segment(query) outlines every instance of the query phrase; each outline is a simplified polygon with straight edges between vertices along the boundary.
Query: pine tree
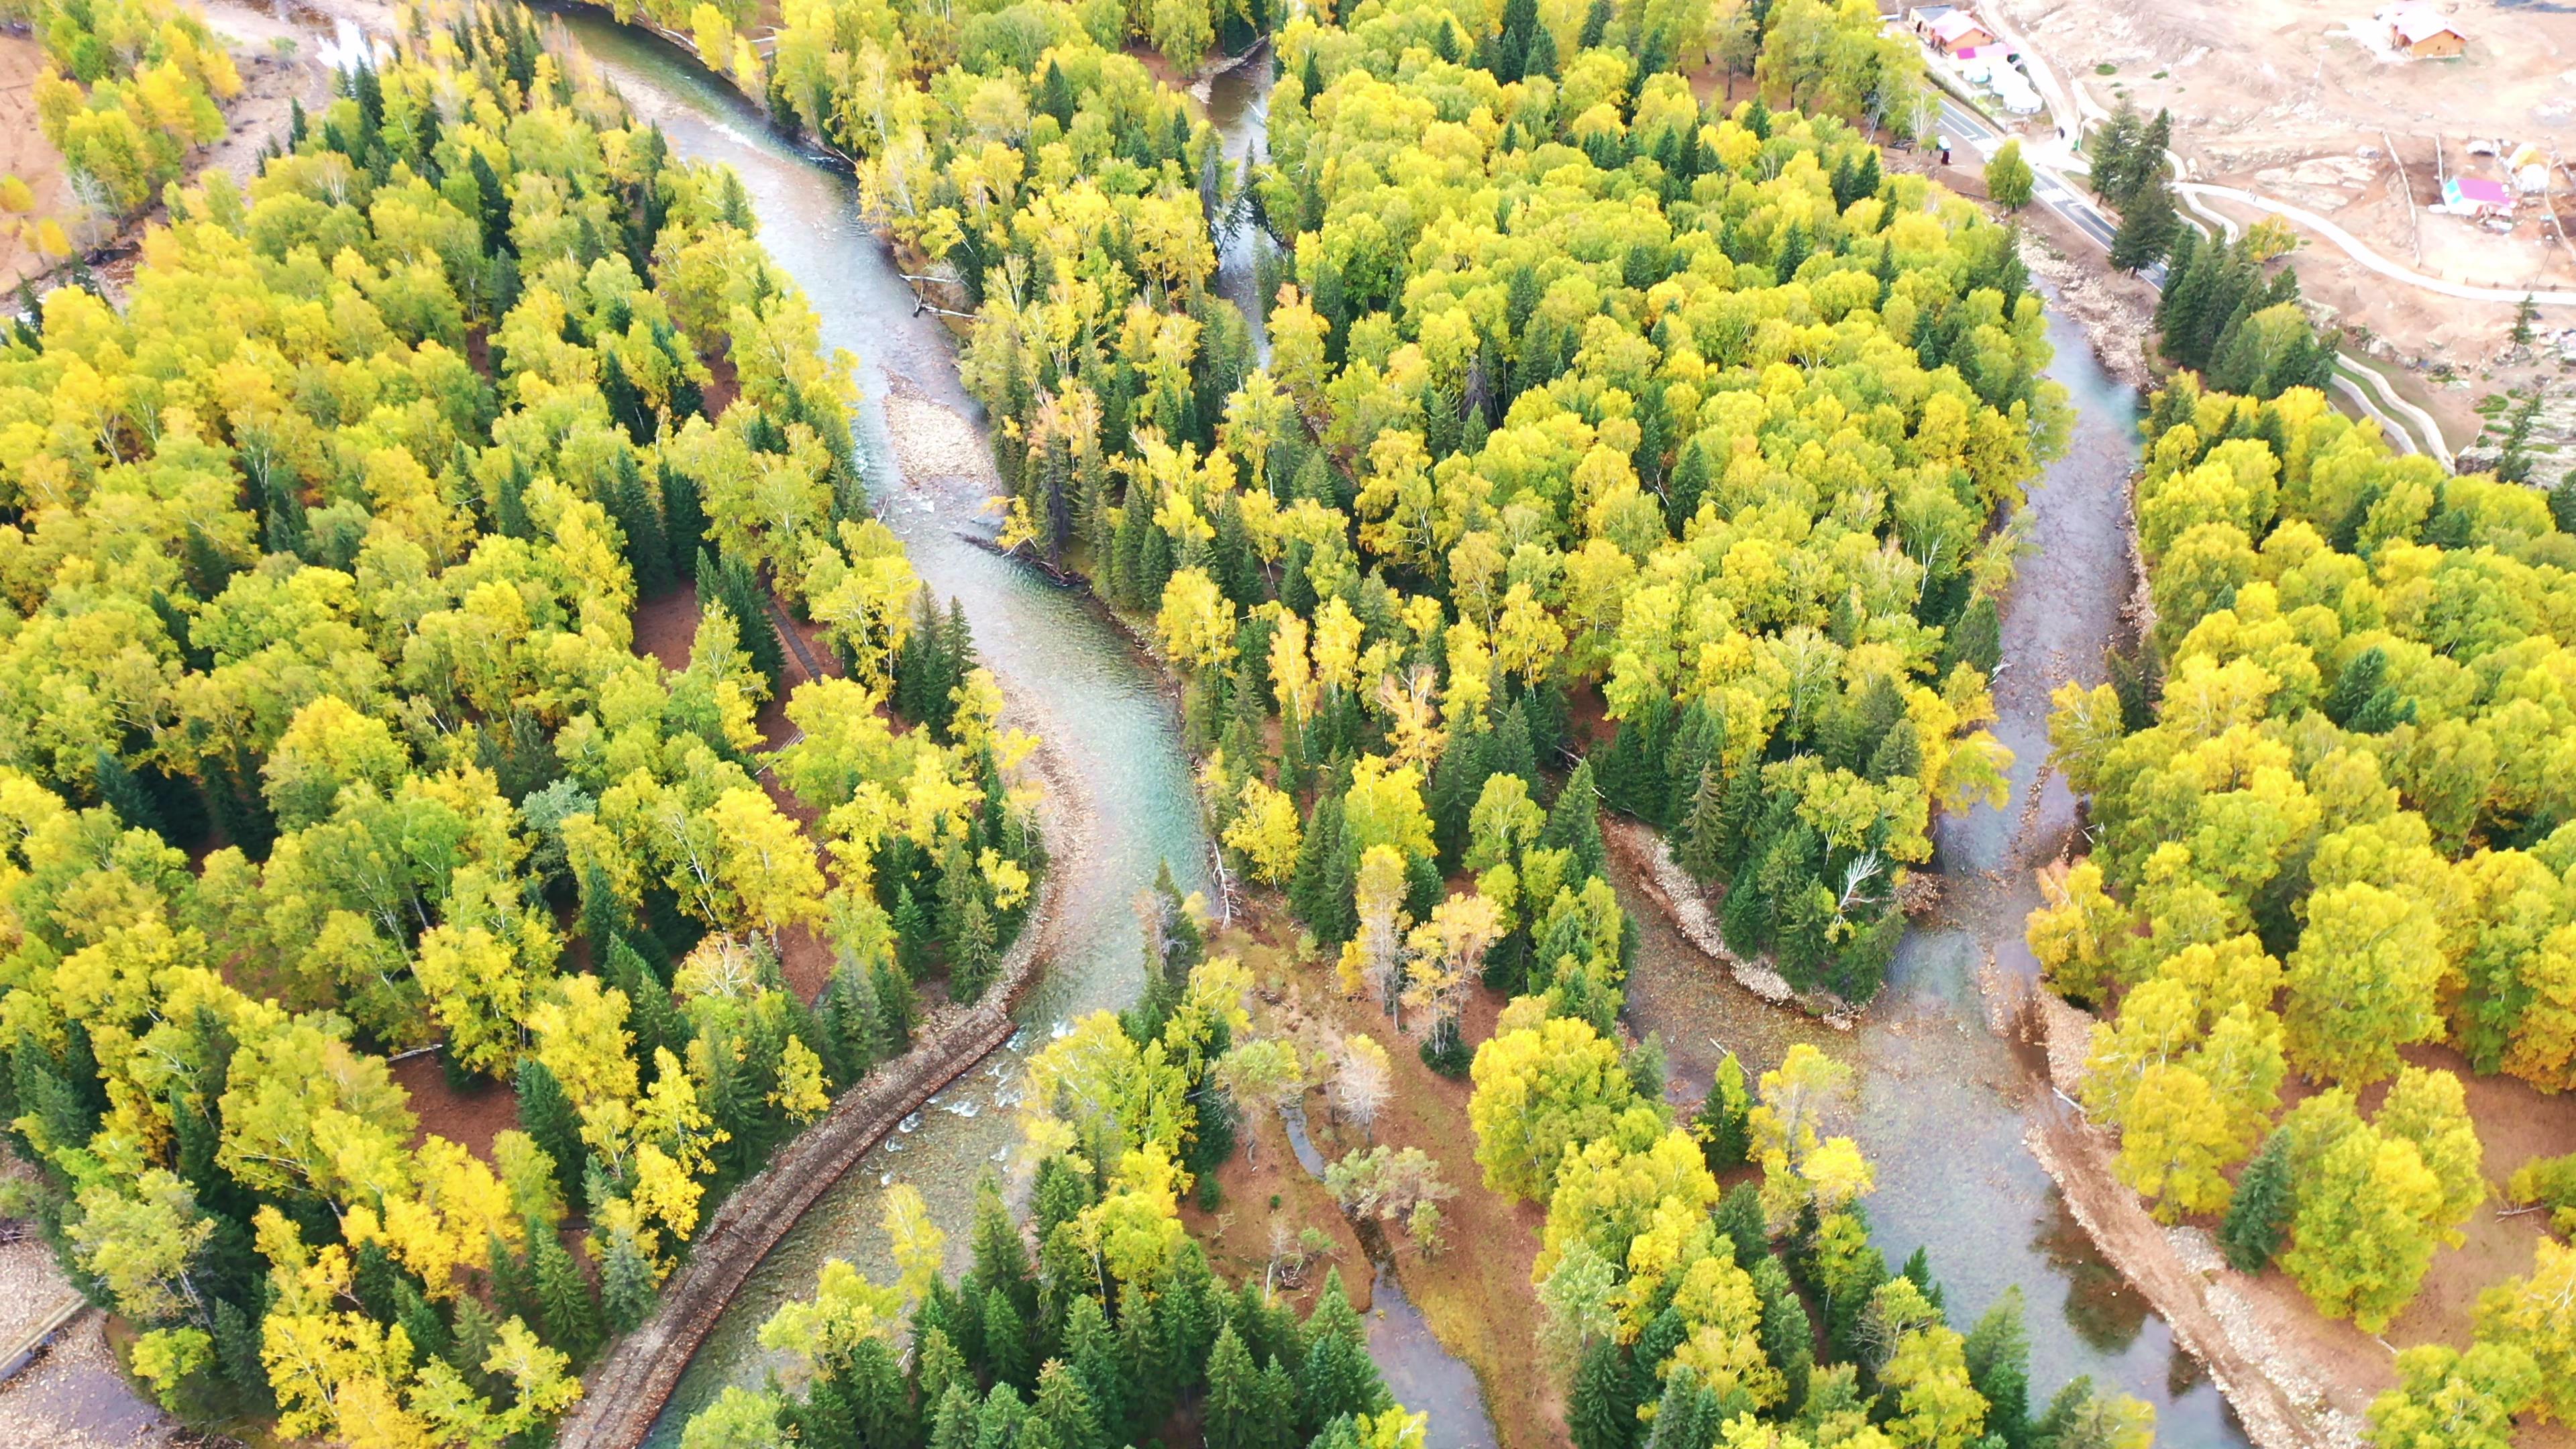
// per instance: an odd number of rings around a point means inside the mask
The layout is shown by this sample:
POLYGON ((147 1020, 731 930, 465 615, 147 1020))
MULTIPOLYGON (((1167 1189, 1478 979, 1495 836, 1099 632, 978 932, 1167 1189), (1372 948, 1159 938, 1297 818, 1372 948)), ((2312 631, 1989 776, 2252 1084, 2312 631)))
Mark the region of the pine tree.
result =
POLYGON ((1624 1354, 1615 1341, 1605 1337, 1595 1339, 1585 1352, 1568 1391, 1567 1427, 1575 1449, 1629 1449, 1636 1418, 1626 1407, 1628 1369, 1624 1354))
POLYGON ((567 1203, 578 1207, 583 1203, 581 1169, 587 1151, 580 1137, 578 1116, 556 1078, 532 1052, 521 1057, 516 1076, 519 1125, 553 1161, 556 1179, 567 1203))
POLYGON ((2029 1341, 2023 1318, 2022 1296, 2018 1285, 2013 1285, 1988 1309, 1964 1341, 1964 1356, 1972 1385, 1987 1402, 1986 1432, 2000 1438, 2006 1449, 2028 1449, 2029 1341))
POLYGON ((2218 1236, 2223 1255, 2239 1272, 2260 1273, 2278 1252, 2296 1202, 2291 1163, 2292 1145, 2288 1132, 2274 1132, 2241 1175, 2218 1236))
POLYGON ((2517 347, 2526 347, 2532 342, 2538 314, 2533 297, 2527 292, 2517 304, 2514 323, 2510 333, 2510 342, 2517 347))

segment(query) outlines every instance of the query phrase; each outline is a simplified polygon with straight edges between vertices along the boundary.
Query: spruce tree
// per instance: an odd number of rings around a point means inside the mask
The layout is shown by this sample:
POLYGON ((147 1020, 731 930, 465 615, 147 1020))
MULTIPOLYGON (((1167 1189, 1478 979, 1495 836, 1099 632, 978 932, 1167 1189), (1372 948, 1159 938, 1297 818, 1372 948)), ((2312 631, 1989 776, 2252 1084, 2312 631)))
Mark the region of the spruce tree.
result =
POLYGON ((1696 880, 1705 885, 1717 879, 1722 872, 1726 839, 1724 813, 1726 785, 1715 764, 1704 766, 1678 834, 1677 862, 1696 880))
POLYGON ((567 1203, 578 1209, 583 1202, 581 1166, 587 1152, 580 1136, 578 1115, 552 1072, 532 1052, 522 1055, 515 1078, 520 1126, 553 1161, 556 1179, 567 1203))
POLYGON ((570 1253, 551 1229, 533 1219, 529 1225, 532 1267, 537 1305, 546 1343, 567 1355, 577 1367, 587 1362, 601 1342, 598 1306, 589 1284, 570 1253))
POLYGON ((1095 1407, 1077 1372, 1063 1360, 1049 1361, 1038 1375, 1035 1398, 1035 1418, 1046 1425, 1058 1449, 1108 1449, 1108 1441, 1095 1407))
POLYGON ((1259 1449, 1264 1439, 1257 1369, 1235 1329, 1229 1324, 1219 1333, 1206 1364, 1206 1390, 1200 1413, 1206 1428, 1206 1449, 1259 1449))
POLYGON ((879 1035, 875 1054, 881 1061, 901 1055, 909 1045, 914 1021, 914 1001, 912 987, 897 964, 881 961, 869 969, 877 1005, 873 1023, 879 1035))
POLYGON ((2114 268, 2137 273, 2164 257, 2180 224, 2169 187, 2160 176, 2149 180, 2128 198, 2110 248, 2109 262, 2114 268))
POLYGON ((1984 1314, 1964 1342, 1964 1354, 1972 1385, 1988 1403, 1986 1432, 2000 1438, 2006 1449, 2028 1449, 2029 1341, 2023 1318, 2022 1296, 2018 1285, 2011 1285, 1984 1314))
POLYGON ((631 453, 620 453, 617 479, 606 492, 610 510, 626 539, 626 554, 641 598, 656 597, 674 583, 669 544, 658 509, 651 498, 631 453))
POLYGON ((1571 850, 1576 880, 1604 873, 1606 850, 1598 818, 1600 803, 1590 759, 1584 759, 1569 776, 1552 807, 1539 839, 1542 847, 1571 850))
POLYGON ((110 808, 125 826, 162 836, 166 841, 169 835, 159 808, 141 779, 113 752, 100 747, 93 754, 94 775, 101 803, 110 808))
POLYGON ((2268 1266, 2279 1249, 2295 1203, 2295 1188, 2291 1174, 2291 1142, 2288 1133, 2275 1131, 2242 1173, 2218 1236, 2223 1255, 2239 1272, 2258 1273, 2268 1266))
POLYGON ((1766 1252, 1754 1262, 1750 1271, 1761 1306, 1761 1338, 1766 1357, 1785 1376, 1788 1392, 1782 1408, 1792 1411, 1804 1404, 1813 1366, 1813 1327, 1802 1300, 1797 1296, 1782 1261, 1766 1252))
POLYGON ((608 1325, 613 1332, 621 1335, 635 1331, 651 1316, 655 1301, 655 1284, 651 1265, 630 1234, 616 1233, 608 1235, 600 1266, 602 1303, 608 1325))
POLYGON ((1584 1353, 1568 1391, 1567 1428, 1575 1449, 1629 1449, 1637 1420, 1626 1405, 1628 1368, 1622 1351, 1613 1339, 1597 1337, 1584 1353))
POLYGON ((658 472, 664 531, 674 574, 694 578, 697 561, 702 555, 708 521, 704 508, 702 492, 694 476, 664 462, 658 472))
POLYGON ((1720 1060, 1711 1089, 1694 1119, 1695 1136, 1699 1136, 1707 1165, 1712 1173, 1724 1173, 1749 1161, 1751 1095, 1746 1086, 1744 1069, 1738 1057, 1730 1051, 1720 1060))
POLYGON ((2124 102, 2105 126, 2090 139, 2091 160, 2090 181, 2096 197, 2116 205, 2126 195, 2130 180, 2130 168, 2140 140, 2141 125, 2134 109, 2124 102))
POLYGON ((1075 1296, 1065 1317, 1064 1360, 1084 1389, 1104 1429, 1104 1437, 1117 1438, 1128 1417, 1127 1373, 1119 1358, 1119 1345, 1099 1299, 1087 1294, 1075 1296))
POLYGON ((1023 1315, 1007 1289, 997 1285, 984 1293, 982 1321, 986 1368, 995 1381, 1021 1388, 1033 1386, 1038 1366, 1023 1315))
POLYGON ((1301 1434, 1312 1435, 1337 1416, 1379 1412, 1391 1402, 1373 1362, 1367 1355, 1364 1327, 1348 1302, 1337 1268, 1331 1270, 1314 1312, 1307 1321, 1308 1351, 1298 1374, 1301 1434))

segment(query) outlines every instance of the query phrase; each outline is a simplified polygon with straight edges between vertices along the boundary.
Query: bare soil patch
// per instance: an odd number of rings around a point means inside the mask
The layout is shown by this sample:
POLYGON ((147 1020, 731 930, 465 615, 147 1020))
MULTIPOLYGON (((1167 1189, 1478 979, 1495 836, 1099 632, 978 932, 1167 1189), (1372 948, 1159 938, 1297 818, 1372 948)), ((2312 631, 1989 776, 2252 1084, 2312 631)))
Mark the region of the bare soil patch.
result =
MULTIPOLYGON (((1426 1258, 1397 1228, 1385 1234, 1397 1246, 1393 1272, 1444 1348, 1474 1370, 1502 1449, 1552 1449, 1567 1443, 1562 1396, 1536 1336, 1541 1316, 1530 1276, 1544 1221, 1544 1204, 1510 1203, 1483 1187, 1467 1113, 1470 1083, 1441 1076, 1421 1061, 1416 1040, 1399 1034, 1372 1004, 1340 995, 1328 959, 1298 949, 1297 932, 1275 892, 1253 891, 1236 906, 1236 927, 1217 936, 1210 950, 1238 955, 1251 970, 1263 1003, 1256 1015, 1265 1031, 1366 1033, 1386 1047, 1392 1067, 1390 1094, 1369 1132, 1334 1118, 1322 1090, 1305 1098, 1308 1136, 1327 1162, 1374 1144, 1418 1148, 1437 1161, 1456 1195, 1442 1203, 1444 1250, 1426 1258)), ((1218 1238, 1229 1255, 1257 1266, 1267 1258, 1269 1194, 1278 1193, 1293 1230, 1310 1222, 1332 1233, 1344 1252, 1357 1250, 1357 1238, 1321 1186, 1288 1158, 1284 1130, 1264 1121, 1258 1168, 1228 1163, 1241 1184, 1219 1173, 1235 1218, 1218 1238)), ((1471 1046, 1491 1036, 1503 1001, 1481 988, 1471 995, 1461 1030, 1471 1046)), ((1337 1259, 1355 1304, 1365 1304, 1369 1266, 1364 1256, 1337 1259)))
POLYGON ((409 1094, 418 1123, 411 1145, 416 1149, 432 1133, 464 1146, 489 1162, 492 1156, 492 1142, 499 1132, 518 1128, 517 1099, 513 1089, 488 1078, 477 1077, 471 1086, 461 1089, 450 1084, 438 1053, 426 1053, 391 1064, 393 1077, 409 1094))

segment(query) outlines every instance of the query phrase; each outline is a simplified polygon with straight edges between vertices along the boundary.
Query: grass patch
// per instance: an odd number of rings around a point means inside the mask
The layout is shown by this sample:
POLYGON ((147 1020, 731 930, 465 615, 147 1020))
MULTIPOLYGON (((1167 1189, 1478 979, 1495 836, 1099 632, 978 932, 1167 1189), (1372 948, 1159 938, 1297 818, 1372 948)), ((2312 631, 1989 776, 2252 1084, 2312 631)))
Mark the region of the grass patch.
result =
POLYGON ((2105 62, 2097 64, 2094 68, 2095 74, 2103 76, 2109 76, 2117 73, 2118 68, 2114 63, 2105 62))

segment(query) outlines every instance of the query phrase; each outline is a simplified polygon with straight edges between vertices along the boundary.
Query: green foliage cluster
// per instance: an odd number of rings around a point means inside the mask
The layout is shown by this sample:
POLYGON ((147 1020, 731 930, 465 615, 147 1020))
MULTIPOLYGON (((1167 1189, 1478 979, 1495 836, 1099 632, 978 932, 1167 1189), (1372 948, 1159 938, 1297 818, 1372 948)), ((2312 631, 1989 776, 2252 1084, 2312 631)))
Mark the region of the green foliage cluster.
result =
POLYGON ((1107 1449, 1160 1431, 1178 1409, 1192 1408, 1210 1449, 1407 1449, 1420 1443, 1425 1421, 1394 1404, 1368 1355, 1365 1331, 1333 1271, 1305 1321, 1260 1278, 1227 1289, 1179 1222, 1179 1198, 1233 1151, 1231 1112, 1214 1075, 1248 1023, 1240 1003, 1252 980, 1231 958, 1206 958, 1200 901, 1180 897, 1166 870, 1144 902, 1147 990, 1127 1014, 1092 1013, 1030 1061, 1022 1127, 1036 1167, 1029 1223, 1014 1224, 988 1178, 972 1230, 972 1268, 960 1277, 943 1277, 944 1237, 909 1184, 890 1191, 885 1219, 901 1280, 878 1286, 837 1260, 824 1265, 816 1299, 784 1307, 761 1331, 764 1345, 798 1355, 803 1388, 734 1389, 692 1419, 681 1441, 690 1449, 743 1449, 791 1444, 859 1449, 970 1449, 983 1444, 1042 1449, 1107 1449))
POLYGON ((2296 271, 2284 266, 2266 281, 2252 240, 2208 241, 2195 228, 2183 227, 2174 239, 2169 264, 2170 281, 2159 301, 2155 321, 2161 355, 2172 365, 2200 372, 2210 390, 2261 399, 2273 399, 2292 386, 2324 389, 2331 384, 2336 352, 2333 336, 2313 326, 2300 304, 2296 271))
POLYGON ((2400 457, 2303 387, 2268 402, 2204 391, 2184 375, 2154 401, 2137 515, 2156 615, 2139 660, 2115 660, 2112 684, 2062 687, 2050 728, 2059 766, 2092 803, 2096 851, 2055 880, 2028 936, 2058 990, 2117 1012, 2094 1036, 2088 1106, 2124 1131, 2120 1170, 2170 1217, 2230 1207, 2226 1170, 2266 1137, 2289 1069, 2331 1087, 2294 1111, 2235 1191, 2224 1240, 2241 1267, 2278 1259, 2327 1308, 2375 1328, 2411 1298, 2429 1260, 2487 1193, 2458 1079, 2406 1065, 2400 1049, 2433 1041, 2457 1047, 2477 1072, 2507 1072, 2553 1093, 2576 1084, 2576 954, 2575 804, 2557 770, 2576 741, 2559 689, 2576 552, 2539 493, 2400 457), (2385 1106, 2364 1123, 2349 1094, 2394 1076, 2385 1106))
POLYGON ((221 138, 226 127, 218 102, 236 96, 242 85, 232 60, 198 16, 167 0, 68 0, 39 6, 34 25, 48 64, 33 84, 40 129, 61 155, 75 194, 113 219, 135 212, 159 196, 163 186, 178 179, 189 151, 221 138))
POLYGON ((754 243, 738 179, 671 159, 661 138, 543 51, 527 13, 508 5, 429 21, 381 71, 367 70, 242 192, 218 173, 172 197, 120 314, 90 291, 56 290, 0 354, 0 803, 10 843, 0 861, 0 1122, 47 1177, 40 1218, 84 1288, 137 1326, 136 1366, 173 1408, 197 1417, 274 1415, 286 1434, 374 1442, 531 1443, 579 1392, 571 1373, 609 1331, 634 1327, 708 1205, 910 1034, 916 970, 944 957, 955 996, 980 992, 1026 911, 1042 856, 1012 770, 1028 743, 995 728, 1001 699, 959 622, 923 634, 917 584, 894 536, 865 514, 845 418, 847 378, 817 355, 814 317, 754 243), (419 1127, 385 1052, 434 1044, 455 1090, 512 1083, 521 1123, 480 1156, 419 1127), (817 624, 847 673, 803 683, 785 703, 797 742, 764 754, 753 714, 784 679, 773 599, 817 624), (698 621, 685 668, 636 652, 638 607, 684 612, 695 573, 698 621), (831 945, 830 983, 810 1007, 781 977, 781 943, 813 931, 831 945), (815 816, 810 832, 779 808, 757 770, 815 816))

